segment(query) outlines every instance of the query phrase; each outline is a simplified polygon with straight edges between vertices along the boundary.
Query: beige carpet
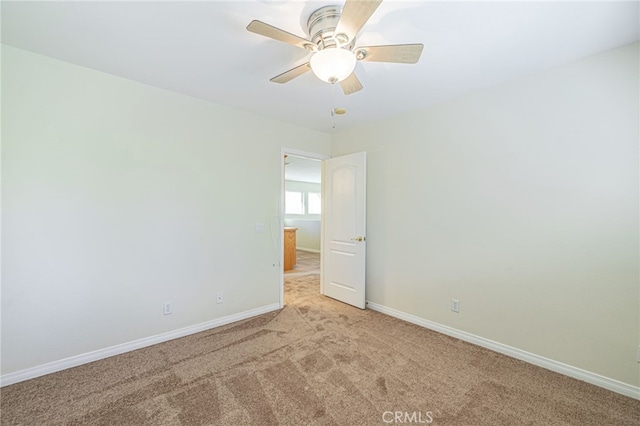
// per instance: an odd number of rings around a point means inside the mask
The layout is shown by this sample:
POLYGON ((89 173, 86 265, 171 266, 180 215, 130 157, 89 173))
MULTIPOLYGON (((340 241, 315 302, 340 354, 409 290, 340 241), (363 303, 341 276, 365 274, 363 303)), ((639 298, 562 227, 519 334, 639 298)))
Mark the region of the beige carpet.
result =
POLYGON ((372 311, 361 311, 319 295, 319 275, 310 274, 287 278, 286 307, 280 311, 3 388, 1 396, 1 425, 375 425, 394 424, 396 411, 405 424, 466 425, 640 425, 640 402, 507 357, 372 311))

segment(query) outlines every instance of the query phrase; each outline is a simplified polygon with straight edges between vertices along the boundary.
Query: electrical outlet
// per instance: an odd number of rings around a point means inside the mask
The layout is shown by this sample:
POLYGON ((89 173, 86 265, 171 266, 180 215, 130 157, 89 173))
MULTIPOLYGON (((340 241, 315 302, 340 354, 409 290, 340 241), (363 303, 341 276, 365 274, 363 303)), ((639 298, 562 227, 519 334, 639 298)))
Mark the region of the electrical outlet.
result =
POLYGON ((460 312, 460 301, 456 299, 452 299, 451 306, 451 311, 458 313, 460 312))
POLYGON ((224 298, 223 292, 217 292, 217 296, 216 303, 218 304, 223 303, 223 296, 224 298))
POLYGON ((170 301, 166 301, 168 302, 164 302, 163 309, 163 315, 169 315, 173 313, 172 306, 172 302, 170 301))

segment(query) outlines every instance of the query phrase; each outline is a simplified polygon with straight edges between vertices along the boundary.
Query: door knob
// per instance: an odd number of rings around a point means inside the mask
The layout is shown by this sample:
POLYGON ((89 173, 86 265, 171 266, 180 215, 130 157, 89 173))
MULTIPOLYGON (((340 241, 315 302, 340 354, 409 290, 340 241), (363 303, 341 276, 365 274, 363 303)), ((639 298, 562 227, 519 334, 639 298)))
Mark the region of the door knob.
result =
POLYGON ((365 237, 359 236, 358 237, 352 238, 351 239, 352 241, 356 241, 360 242, 365 241, 365 237))

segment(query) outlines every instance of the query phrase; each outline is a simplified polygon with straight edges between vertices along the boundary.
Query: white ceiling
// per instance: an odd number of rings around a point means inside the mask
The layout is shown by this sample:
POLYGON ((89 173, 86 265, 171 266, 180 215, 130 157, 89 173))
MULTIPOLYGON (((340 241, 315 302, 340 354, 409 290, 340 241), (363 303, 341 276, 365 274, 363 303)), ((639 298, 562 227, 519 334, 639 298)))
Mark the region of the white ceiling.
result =
POLYGON ((423 43, 425 47, 420 62, 415 65, 366 62, 357 64, 356 72, 364 87, 363 91, 345 97, 339 88, 317 80, 310 72, 284 85, 269 82, 270 78, 308 60, 305 50, 248 32, 245 28, 251 20, 258 19, 303 37, 306 18, 314 9, 329 4, 343 4, 342 0, 317 2, 252 0, 183 2, 153 1, 83 1, 61 2, 2 1, 2 41, 6 44, 140 82, 325 132, 342 129, 438 103, 477 89, 546 69, 639 40, 639 1, 573 2, 402 1, 385 0, 360 33, 356 45, 423 43), (333 107, 346 107, 347 115, 332 117, 329 113, 333 107))
POLYGON ((313 183, 321 183, 321 161, 316 159, 302 157, 298 156, 288 155, 285 161, 285 180, 313 183))

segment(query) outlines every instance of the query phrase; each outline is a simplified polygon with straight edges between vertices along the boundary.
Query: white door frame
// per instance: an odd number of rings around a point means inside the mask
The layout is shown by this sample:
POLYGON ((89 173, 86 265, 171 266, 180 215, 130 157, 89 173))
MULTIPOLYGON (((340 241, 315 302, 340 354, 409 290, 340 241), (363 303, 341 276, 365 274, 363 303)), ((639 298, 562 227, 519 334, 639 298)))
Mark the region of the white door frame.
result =
MULTIPOLYGON (((278 242, 279 240, 279 256, 280 290, 280 297, 279 304, 280 308, 284 308, 284 273, 283 269, 284 249, 284 242, 285 194, 284 181, 285 183, 285 174, 284 155, 298 156, 320 160, 324 160, 331 157, 328 155, 289 148, 282 147, 280 158, 281 179, 279 215, 279 224, 280 222, 278 242)), ((321 217, 321 229, 324 222, 324 215, 322 212, 321 217)), ((323 241, 323 234, 321 230, 321 251, 322 253, 323 241)), ((323 272, 321 268, 321 279, 323 272)), ((320 185, 325 185, 322 181, 320 185)))

